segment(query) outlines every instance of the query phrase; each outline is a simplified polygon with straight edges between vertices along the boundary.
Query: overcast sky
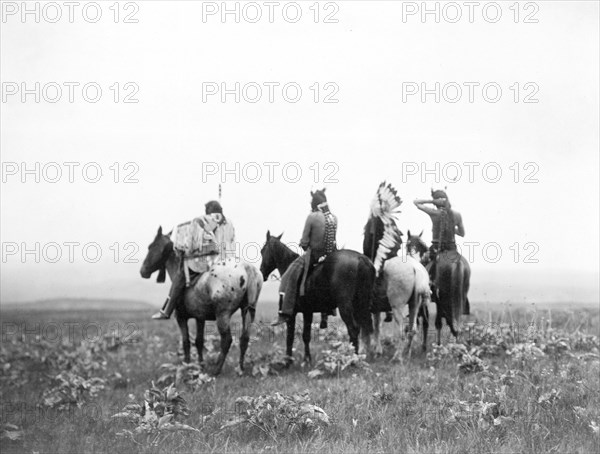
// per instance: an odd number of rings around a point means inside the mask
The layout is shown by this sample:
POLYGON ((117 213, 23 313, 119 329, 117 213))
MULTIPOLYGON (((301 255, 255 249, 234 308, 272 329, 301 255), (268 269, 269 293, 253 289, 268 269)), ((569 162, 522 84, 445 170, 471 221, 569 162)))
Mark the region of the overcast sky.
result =
MULTIPOLYGON (((48 23, 57 12, 40 2, 40 22, 5 9, 1 29, 1 158, 3 164, 1 234, 3 250, 1 301, 22 301, 40 298, 96 296, 138 298, 149 287, 159 300, 167 289, 140 279, 139 268, 159 224, 166 229, 203 213, 205 201, 216 198, 222 177, 222 203, 249 261, 253 259, 267 232, 284 233, 284 240, 298 241, 309 209, 310 189, 328 178, 327 191, 332 211, 339 217, 338 244, 359 250, 371 200, 380 181, 392 181, 403 200, 400 229, 420 231, 431 241, 431 222, 411 204, 414 198, 428 197, 431 187, 447 187, 453 206, 463 215, 467 241, 481 243, 473 248, 473 289, 477 297, 505 301, 502 285, 515 279, 532 284, 514 299, 598 299, 599 40, 598 2, 536 2, 537 10, 520 6, 518 24, 509 2, 501 4, 502 18, 491 24, 495 11, 476 9, 470 24, 468 7, 459 2, 463 18, 450 24, 457 11, 440 3, 440 23, 431 16, 406 15, 416 3, 364 1, 321 3, 316 24, 314 2, 299 2, 303 17, 292 23, 296 10, 277 8, 270 24, 268 6, 258 1, 263 17, 256 23, 250 23, 258 8, 240 3, 240 23, 231 16, 202 15, 219 3, 153 1, 121 6, 117 24, 110 3, 101 3, 102 17, 95 23, 87 22, 78 8, 69 24, 67 7, 59 2, 63 17, 56 23, 48 23), (86 102, 81 87, 91 81, 99 85, 103 94, 97 103, 86 102), (89 243, 100 244, 102 258, 95 264, 83 258, 82 246, 89 243), (240 101, 205 91, 212 87, 234 89, 240 82, 240 101), (40 103, 31 94, 21 99, 22 82, 31 90, 40 82, 40 103), (421 99, 421 83, 431 90, 440 83, 440 103, 432 93, 421 99), (86 182, 81 170, 87 163, 87 179, 94 179, 96 166, 103 171, 99 183, 86 182), (21 256, 22 245, 32 249, 40 243, 39 264, 34 254, 21 256), (39 163, 39 184, 33 174, 23 174, 23 163, 31 170, 39 163), (52 264, 56 252, 49 243, 61 244, 61 259, 52 264), (69 263, 67 242, 74 242, 74 263, 69 263), (238 162, 240 173, 220 175, 223 166, 233 170, 238 162), (62 96, 55 104, 46 100, 57 96, 56 84, 62 87, 62 96), (76 82, 71 103, 66 82, 76 82), (58 178, 51 162, 60 163, 62 178, 58 178), (296 103, 287 100, 296 96, 295 85, 303 90, 296 103), (272 82, 274 101, 269 103, 268 82, 272 82), (258 86, 262 87, 262 97, 252 104, 258 86), (122 23, 129 13, 138 23, 122 23), (473 88, 473 102, 469 102, 469 82, 473 88), (451 183, 457 168, 462 177, 451 183), (281 87, 295 82, 284 95, 281 87), (66 161, 74 170, 72 183, 66 161), (127 95, 138 103, 123 103, 127 95), (202 173, 217 168, 216 176, 202 173)), ((85 95, 96 96, 92 86, 85 95)))

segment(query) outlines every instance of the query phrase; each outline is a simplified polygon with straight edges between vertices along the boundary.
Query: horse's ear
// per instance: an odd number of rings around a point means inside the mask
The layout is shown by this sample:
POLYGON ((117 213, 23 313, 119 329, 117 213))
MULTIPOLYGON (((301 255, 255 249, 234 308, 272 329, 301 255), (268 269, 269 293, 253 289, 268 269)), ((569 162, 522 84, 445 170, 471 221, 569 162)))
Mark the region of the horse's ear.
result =
POLYGON ((325 187, 323 187, 322 192, 322 193, 326 193, 325 192, 327 188, 325 187))
POLYGON ((407 230, 407 233, 408 237, 411 237, 411 233, 410 230, 407 230))
POLYGON ((162 234, 162 226, 159 226, 159 228, 157 232, 157 236, 163 235, 162 234))
POLYGON ((271 236, 270 233, 270 230, 268 230, 266 234, 266 239, 268 242, 271 236))
POLYGON ((281 239, 283 235, 283 231, 279 236, 275 237, 279 240, 281 240, 281 239))
POLYGON ((419 235, 419 237, 423 237, 422 236, 424 232, 424 230, 422 230, 419 235))

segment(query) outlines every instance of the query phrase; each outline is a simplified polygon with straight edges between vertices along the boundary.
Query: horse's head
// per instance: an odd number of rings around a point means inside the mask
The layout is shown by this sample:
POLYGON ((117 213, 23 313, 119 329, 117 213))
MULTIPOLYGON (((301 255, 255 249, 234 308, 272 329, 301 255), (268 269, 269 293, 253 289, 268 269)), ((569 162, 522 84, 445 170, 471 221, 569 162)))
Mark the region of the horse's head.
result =
POLYGON ((158 270, 159 274, 157 278, 157 282, 164 282, 166 277, 166 263, 170 255, 173 251, 173 244, 168 235, 163 235, 162 230, 160 226, 152 243, 148 247, 148 252, 140 270, 140 273, 143 278, 148 279, 154 272, 158 270))
POLYGON ((262 258, 260 270, 263 276, 263 280, 266 281, 271 273, 277 268, 276 261, 275 252, 276 244, 279 243, 283 234, 276 236, 272 236, 268 230, 266 236, 266 241, 265 245, 261 248, 261 256, 262 258))
POLYGON ((421 257, 428 251, 428 247, 422 238, 423 231, 418 235, 412 235, 409 229, 408 231, 408 237, 406 245, 408 254, 410 255, 417 254, 421 257))

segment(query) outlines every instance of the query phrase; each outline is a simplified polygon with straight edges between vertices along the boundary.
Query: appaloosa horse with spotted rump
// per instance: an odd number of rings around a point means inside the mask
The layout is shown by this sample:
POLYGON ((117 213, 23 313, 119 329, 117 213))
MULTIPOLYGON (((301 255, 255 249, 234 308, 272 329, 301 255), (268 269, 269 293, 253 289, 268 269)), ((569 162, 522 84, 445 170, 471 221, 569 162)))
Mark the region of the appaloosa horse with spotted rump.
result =
MULTIPOLYGON (((258 298, 262 288, 262 281, 259 271, 253 266, 244 262, 232 265, 213 264, 206 273, 201 274, 186 290, 184 297, 175 309, 177 322, 181 331, 185 363, 190 361, 190 346, 188 320, 194 318, 197 324, 197 334, 195 342, 200 363, 203 363, 204 330, 205 321, 215 320, 221 337, 221 351, 214 371, 215 375, 220 373, 232 342, 230 325, 233 314, 240 308, 242 319, 242 330, 240 338, 240 353, 239 368, 243 371, 245 354, 249 343, 249 329, 254 317, 258 298)), ((183 272, 180 265, 181 259, 174 247, 169 235, 163 235, 161 226, 148 249, 148 253, 139 272, 143 278, 148 278, 156 271, 160 271, 156 282, 165 282, 165 269, 173 281, 176 274, 183 272)))

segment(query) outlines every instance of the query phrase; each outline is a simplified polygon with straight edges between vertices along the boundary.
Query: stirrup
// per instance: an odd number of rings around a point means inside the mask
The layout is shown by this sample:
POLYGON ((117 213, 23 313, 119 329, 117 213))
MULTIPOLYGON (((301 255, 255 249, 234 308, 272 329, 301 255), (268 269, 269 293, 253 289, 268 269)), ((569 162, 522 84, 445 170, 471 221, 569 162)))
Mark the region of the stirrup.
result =
POLYGON ((155 320, 168 320, 170 317, 161 310, 160 311, 154 314, 153 314, 151 318, 155 320))

